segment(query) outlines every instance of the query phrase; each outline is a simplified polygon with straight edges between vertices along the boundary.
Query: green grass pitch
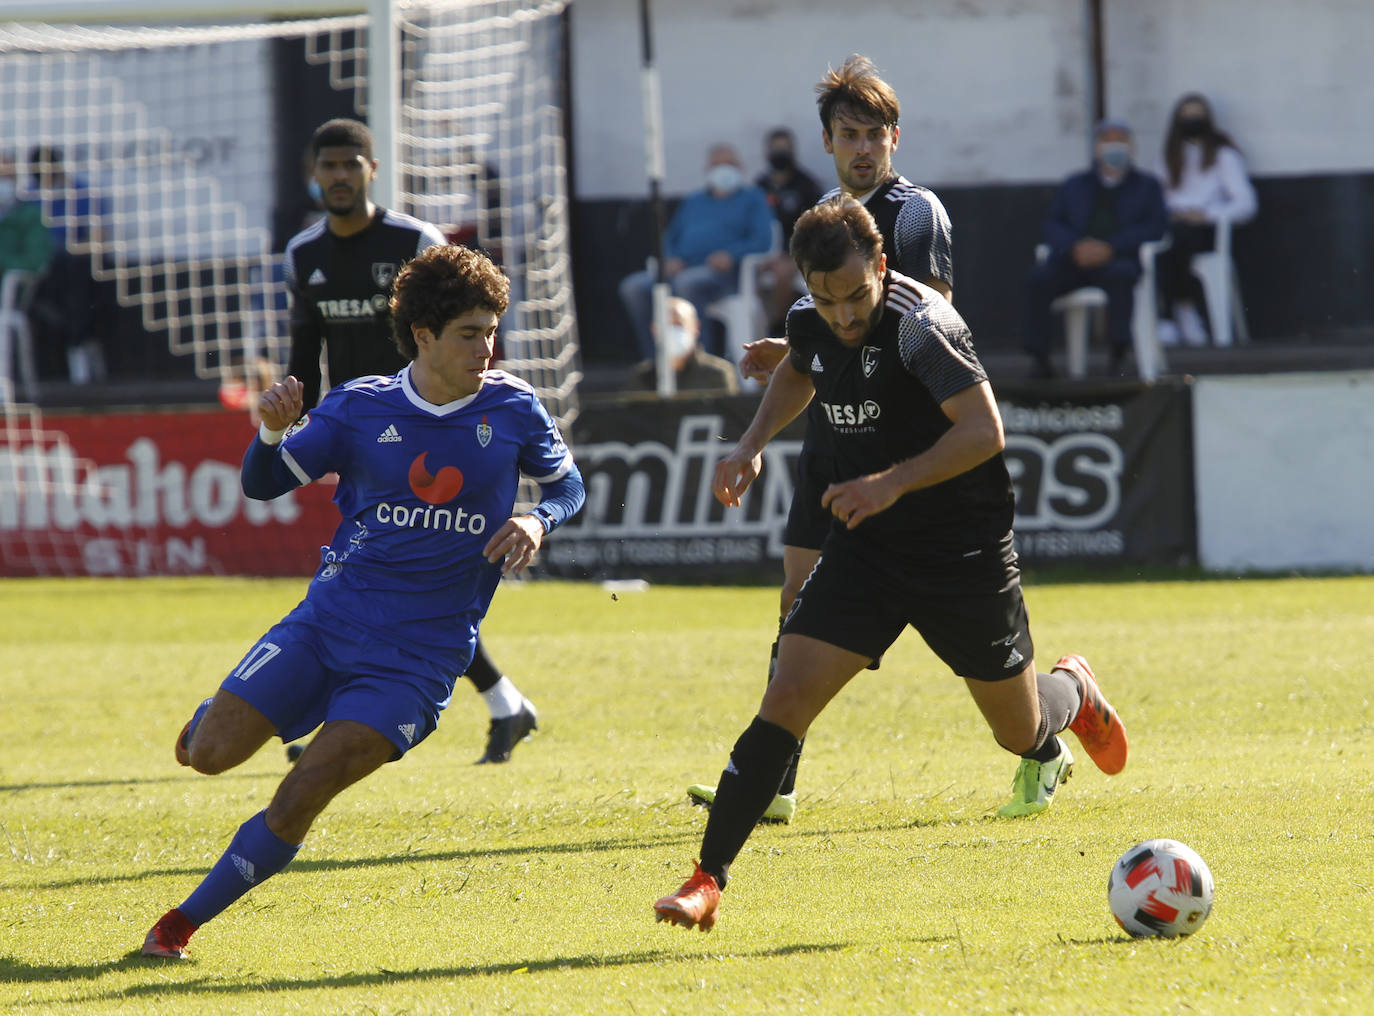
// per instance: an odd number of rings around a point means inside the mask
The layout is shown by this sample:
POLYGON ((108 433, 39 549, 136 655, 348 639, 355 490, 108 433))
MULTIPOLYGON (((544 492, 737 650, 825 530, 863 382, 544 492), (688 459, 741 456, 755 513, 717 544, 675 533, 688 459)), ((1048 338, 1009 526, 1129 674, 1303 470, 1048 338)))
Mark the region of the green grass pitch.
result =
POLYGON ((819 720, 808 740, 794 825, 759 828, 736 864, 717 927, 709 936, 654 923, 651 904, 689 873, 705 818, 682 793, 690 782, 714 781, 757 704, 776 616, 776 590, 660 587, 615 595, 597 586, 533 581, 501 589, 484 632, 495 659, 541 708, 541 731, 504 766, 472 767, 485 738, 486 708, 463 682, 435 735, 406 758, 345 793, 320 819, 295 863, 198 932, 191 963, 150 962, 134 955, 149 925, 193 888, 242 820, 266 805, 286 765, 276 742, 238 770, 212 779, 175 766, 171 743, 190 712, 265 628, 300 598, 304 581, 207 580, 0 581, 0 1011, 22 1014, 184 1014, 697 1013, 990 1014, 1374 1012, 1374 577, 1027 585, 1041 667, 1066 650, 1085 654, 1129 727, 1134 753, 1121 776, 1104 778, 1084 755, 1049 813, 1025 820, 996 820, 1016 763, 993 743, 962 686, 909 631, 874 673, 862 673, 819 720), (1133 942, 1115 927, 1105 901, 1109 867, 1135 841, 1160 836, 1184 840, 1209 862, 1217 885, 1212 917, 1190 940, 1133 942))

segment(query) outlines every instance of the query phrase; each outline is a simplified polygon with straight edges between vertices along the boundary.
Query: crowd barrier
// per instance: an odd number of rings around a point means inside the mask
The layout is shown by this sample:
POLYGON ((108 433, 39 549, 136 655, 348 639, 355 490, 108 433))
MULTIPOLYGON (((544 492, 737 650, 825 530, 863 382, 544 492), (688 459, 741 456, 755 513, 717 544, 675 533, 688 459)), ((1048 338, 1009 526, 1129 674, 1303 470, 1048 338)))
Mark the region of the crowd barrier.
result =
MULTIPOLYGON (((191 574, 310 575, 338 520, 328 483, 311 485, 268 503, 247 500, 238 489, 239 462, 252 433, 245 414, 213 409, 47 415, 38 431, 0 447, 0 574, 122 576, 191 574)), ((548 539, 538 569, 544 575, 578 578, 645 578, 656 581, 775 582, 781 571, 782 536, 802 429, 796 423, 769 446, 762 475, 740 508, 725 510, 710 493, 714 464, 748 424, 758 396, 721 399, 647 400, 586 408, 571 438, 588 486, 588 504, 579 516, 548 539)), ((1181 384, 1151 387, 1123 386, 1107 395, 1089 390, 1050 403, 1014 398, 1003 402, 1008 461, 1018 492, 1017 534, 1027 564, 1115 565, 1190 562, 1197 552, 1193 518, 1189 389, 1181 384)))
MULTIPOLYGON (((1374 527, 1368 522, 1374 487, 1374 371, 1168 381, 1156 385, 1062 386, 1049 400, 1013 391, 1001 401, 1008 464, 1018 496, 1015 526, 1021 558, 1029 567, 1119 568, 1197 564, 1214 571, 1297 569, 1374 571, 1374 527)), ((30 431, 11 430, 0 450, 0 575, 122 576, 197 574, 308 577, 338 521, 329 482, 316 483, 264 504, 244 498, 239 487, 239 461, 253 433, 243 412, 199 410, 48 415, 30 431)), ((567 578, 735 583, 775 583, 781 575, 782 536, 801 439, 799 422, 783 432, 766 451, 763 473, 738 508, 724 509, 710 493, 714 464, 744 430, 758 402, 755 394, 722 399, 650 399, 586 407, 570 437, 589 492, 585 510, 547 540, 536 571, 567 578)))

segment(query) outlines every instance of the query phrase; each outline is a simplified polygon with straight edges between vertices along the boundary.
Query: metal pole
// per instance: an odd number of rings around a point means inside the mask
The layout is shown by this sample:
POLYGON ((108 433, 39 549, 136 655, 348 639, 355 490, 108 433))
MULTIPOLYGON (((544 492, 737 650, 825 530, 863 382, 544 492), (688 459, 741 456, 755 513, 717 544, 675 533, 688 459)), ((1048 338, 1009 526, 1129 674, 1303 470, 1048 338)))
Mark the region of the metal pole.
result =
POLYGON ((1088 32, 1089 64, 1089 72, 1091 84, 1090 99, 1090 117, 1093 126, 1107 116, 1106 91, 1106 74, 1104 28, 1104 14, 1102 0, 1086 0, 1086 16, 1088 32))
POLYGON ((639 0, 642 62, 642 95, 648 183, 653 232, 653 249, 656 266, 656 274, 653 290, 653 312, 657 392, 661 395, 672 395, 675 390, 675 378, 671 362, 666 350, 668 322, 668 303, 671 293, 664 274, 665 264, 663 241, 665 225, 662 185, 666 164, 662 126, 661 94, 658 73, 653 61, 651 0, 639 0))
POLYGON ((374 153, 379 163, 377 175, 370 190, 372 200, 383 207, 395 209, 400 189, 398 185, 400 152, 400 56, 398 0, 368 0, 368 120, 374 139, 374 153))

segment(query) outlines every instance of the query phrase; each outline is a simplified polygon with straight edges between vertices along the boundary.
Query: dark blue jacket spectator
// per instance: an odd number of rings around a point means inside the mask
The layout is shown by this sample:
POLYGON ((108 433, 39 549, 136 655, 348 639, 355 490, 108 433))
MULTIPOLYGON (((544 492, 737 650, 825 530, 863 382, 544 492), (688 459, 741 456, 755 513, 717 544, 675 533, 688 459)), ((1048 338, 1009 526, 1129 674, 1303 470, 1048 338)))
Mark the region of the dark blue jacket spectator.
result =
POLYGON ((1057 297, 1080 287, 1099 287, 1108 296, 1109 374, 1117 374, 1131 341, 1135 285, 1141 274, 1140 249, 1142 244, 1162 239, 1168 226, 1162 190, 1157 178, 1134 169, 1131 129, 1121 121, 1102 121, 1094 134, 1094 168, 1068 177, 1056 192, 1044 225, 1043 240, 1049 249, 1048 256, 1037 261, 1029 276, 1024 347, 1032 359, 1032 377, 1050 377, 1053 373, 1049 354, 1054 323, 1050 306, 1057 297))

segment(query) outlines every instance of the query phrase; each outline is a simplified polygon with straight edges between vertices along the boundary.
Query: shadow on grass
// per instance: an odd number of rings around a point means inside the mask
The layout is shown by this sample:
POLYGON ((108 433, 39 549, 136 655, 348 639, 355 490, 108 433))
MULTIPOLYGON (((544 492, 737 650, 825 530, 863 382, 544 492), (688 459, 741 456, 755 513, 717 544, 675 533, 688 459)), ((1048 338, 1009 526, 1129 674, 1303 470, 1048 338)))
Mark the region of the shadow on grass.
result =
MULTIPOLYGON (((183 782, 191 784, 198 775, 189 769, 177 774, 158 777, 46 781, 20 784, 0 784, 0 793, 17 793, 38 790, 84 789, 91 788, 129 787, 183 782)), ((249 772, 245 771, 217 775, 215 779, 221 783, 230 781, 257 780, 271 774, 264 771, 249 772)))
POLYGON ((1089 938, 1067 938, 1062 935, 1057 936, 1059 943, 1068 946, 1086 946, 1095 947, 1107 945, 1128 945, 1137 943, 1141 941, 1170 941, 1163 939, 1137 939, 1123 933, 1114 935, 1089 938))
POLYGON ((150 968, 151 961, 135 951, 116 960, 100 963, 72 965, 68 964, 35 964, 0 955, 0 983, 27 983, 73 981, 93 979, 109 973, 150 968))
MULTIPOLYGON (((418 852, 370 857, 337 857, 296 859, 287 870, 288 874, 441 862, 446 862, 531 855, 594 853, 697 843, 700 833, 691 831, 653 836, 634 835, 621 839, 606 838, 577 842, 480 847, 469 849, 418 852)), ((102 877, 83 876, 28 885, 23 888, 37 890, 61 889, 96 884, 116 884, 172 876, 204 876, 209 866, 198 867, 147 869, 102 877)))
MULTIPOLYGON (((300 857, 287 868, 288 873, 326 872, 361 868, 466 861, 500 857, 515 858, 530 855, 571 854, 650 849, 655 847, 696 845, 701 833, 693 829, 647 837, 639 834, 622 838, 609 837, 583 841, 476 847, 450 850, 415 852, 367 857, 300 857)), ((970 825, 971 819, 903 819, 852 827, 818 828, 786 828, 788 838, 822 840, 858 834, 892 832, 941 825, 970 825)), ((25 885, 26 890, 52 890, 97 884, 128 883, 173 876, 203 877, 209 867, 189 867, 146 869, 95 878, 88 875, 25 885)))
MULTIPOLYGON (((136 951, 106 963, 72 966, 32 964, 0 956, 0 980, 24 983, 90 980, 108 973, 145 970, 158 975, 156 982, 69 1000, 88 1003, 169 994, 173 992, 226 995, 274 991, 361 987, 438 979, 468 978, 521 973, 537 973, 567 969, 609 968, 680 962, 696 962, 703 957, 698 953, 675 953, 666 948, 646 949, 617 954, 587 954, 476 965, 396 970, 381 969, 370 972, 296 978, 284 977, 240 983, 227 982, 221 973, 174 982, 163 978, 162 973, 181 970, 194 971, 194 967, 171 960, 146 958, 136 951)), ((740 951, 712 952, 710 957, 748 959, 843 951, 853 944, 841 943, 798 943, 780 947, 740 951)))

